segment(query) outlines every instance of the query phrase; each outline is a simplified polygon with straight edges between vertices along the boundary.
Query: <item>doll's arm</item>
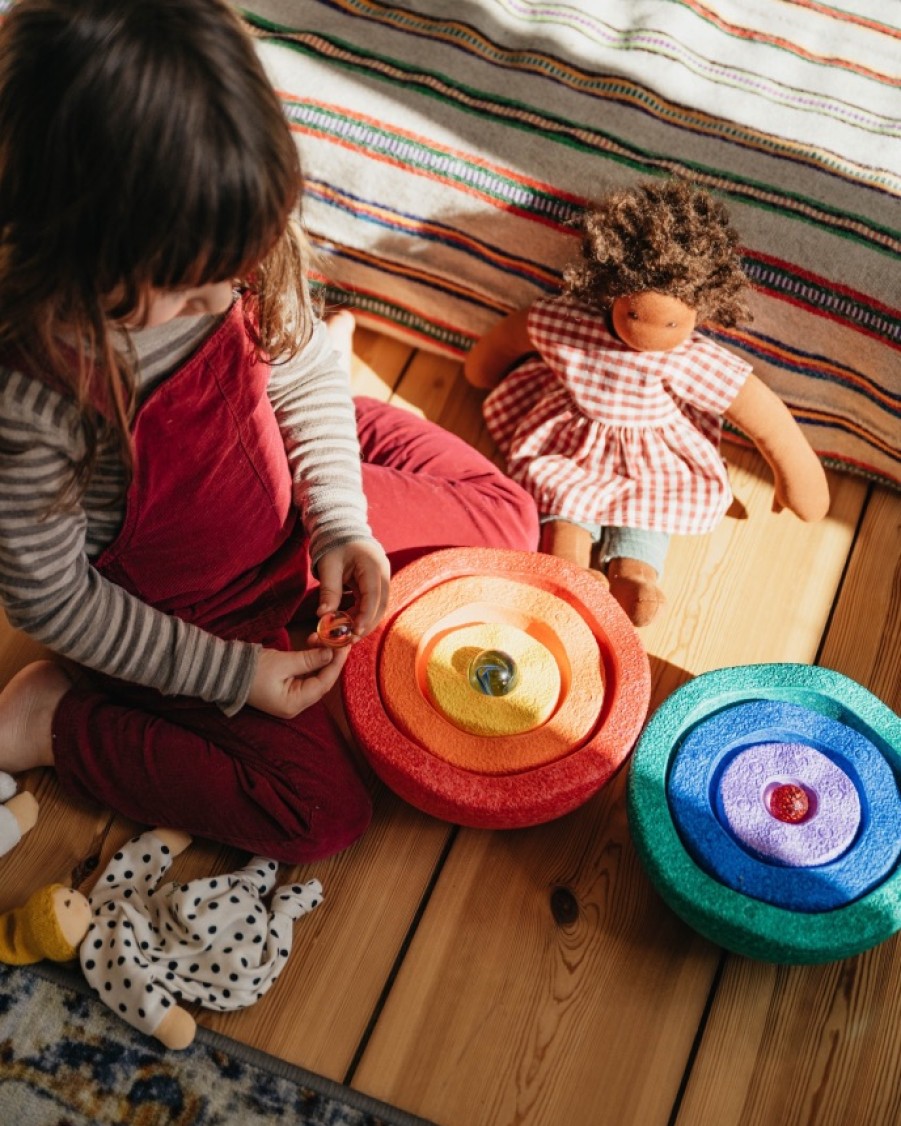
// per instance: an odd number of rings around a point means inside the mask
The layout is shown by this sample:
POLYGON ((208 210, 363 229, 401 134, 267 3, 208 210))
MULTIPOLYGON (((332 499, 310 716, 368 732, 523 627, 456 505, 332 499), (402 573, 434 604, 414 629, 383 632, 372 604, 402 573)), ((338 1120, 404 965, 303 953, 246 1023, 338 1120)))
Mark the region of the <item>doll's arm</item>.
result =
POLYGON ((803 521, 814 521, 823 518, 829 509, 829 490, 823 466, 783 401, 757 377, 750 374, 730 407, 725 413, 726 418, 750 438, 770 466, 774 476, 774 509, 789 508, 803 521))
POLYGON ((478 388, 489 389, 495 387, 518 359, 535 350, 527 330, 528 308, 510 314, 496 324, 476 342, 465 359, 464 374, 469 383, 478 388))
POLYGON ((165 1047, 174 1050, 181 1050, 187 1048, 193 1042, 196 1032, 196 1020, 185 1008, 175 1005, 166 1011, 166 1014, 152 1033, 165 1047))
POLYGON ((259 895, 264 896, 274 887, 278 872, 278 864, 271 859, 261 856, 254 856, 243 868, 228 875, 227 880, 231 886, 243 883, 255 889, 259 895))
POLYGON ((161 840, 164 845, 168 847, 170 854, 174 857, 179 855, 191 844, 192 838, 186 831, 176 829, 157 827, 148 831, 161 840))
POLYGON ((144 833, 131 839, 117 851, 98 880, 91 895, 92 904, 96 904, 121 897, 123 890, 139 886, 142 893, 156 887, 171 867, 172 860, 190 844, 190 835, 179 830, 157 828, 144 833))

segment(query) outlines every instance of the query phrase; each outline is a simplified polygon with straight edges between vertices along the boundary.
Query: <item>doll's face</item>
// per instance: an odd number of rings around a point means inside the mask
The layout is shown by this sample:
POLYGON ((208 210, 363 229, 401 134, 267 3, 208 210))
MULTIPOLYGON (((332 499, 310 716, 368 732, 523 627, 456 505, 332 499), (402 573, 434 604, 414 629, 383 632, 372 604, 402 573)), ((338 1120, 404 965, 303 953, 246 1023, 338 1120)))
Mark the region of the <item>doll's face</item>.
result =
POLYGON ((52 898, 59 928, 64 938, 73 948, 77 948, 87 932, 92 918, 90 903, 85 896, 71 888, 58 887, 53 891, 52 898))
POLYGON ((649 291, 616 298, 611 309, 612 324, 616 336, 629 347, 638 351, 666 351, 676 347, 688 339, 697 324, 697 312, 679 299, 660 293, 649 291))

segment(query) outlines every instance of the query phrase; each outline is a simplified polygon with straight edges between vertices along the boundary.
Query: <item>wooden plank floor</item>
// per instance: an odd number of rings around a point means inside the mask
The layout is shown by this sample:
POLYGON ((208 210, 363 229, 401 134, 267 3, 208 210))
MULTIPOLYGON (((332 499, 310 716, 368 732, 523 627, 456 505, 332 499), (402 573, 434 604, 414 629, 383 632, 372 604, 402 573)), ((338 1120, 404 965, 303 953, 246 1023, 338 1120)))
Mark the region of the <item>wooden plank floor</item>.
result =
MULTIPOLYGON (((901 1120, 901 939, 855 958, 821 967, 772 967, 728 954, 697 936, 666 909, 645 878, 628 837, 622 774, 582 809, 549 825, 508 833, 460 830, 418 814, 373 781, 376 811, 372 829, 358 845, 330 861, 284 872, 284 879, 319 877, 325 888, 325 905, 296 925, 294 952, 277 986, 260 1003, 236 1015, 198 1014, 202 1023, 447 1126, 794 1126, 896 1126, 901 1120)), ((653 670, 653 708, 687 678, 713 668, 763 661, 817 662, 856 678, 898 710, 901 696, 901 497, 834 475, 831 516, 812 528, 770 510, 771 485, 757 456, 733 446, 725 451, 745 519, 728 518, 710 537, 675 540, 666 564, 667 612, 643 633, 653 670)), ((0 908, 18 903, 41 882, 63 879, 88 891, 99 867, 137 826, 62 796, 51 772, 35 771, 22 780, 42 801, 40 823, 0 865, 0 908)), ((463 384, 458 364, 421 353, 381 335, 358 331, 354 390, 402 404, 437 420, 490 454, 479 413, 479 396, 463 384)), ((197 841, 177 862, 174 876, 188 878, 237 867, 242 855, 197 841)), ((39 650, 6 626, 0 630, 0 684, 39 650)))

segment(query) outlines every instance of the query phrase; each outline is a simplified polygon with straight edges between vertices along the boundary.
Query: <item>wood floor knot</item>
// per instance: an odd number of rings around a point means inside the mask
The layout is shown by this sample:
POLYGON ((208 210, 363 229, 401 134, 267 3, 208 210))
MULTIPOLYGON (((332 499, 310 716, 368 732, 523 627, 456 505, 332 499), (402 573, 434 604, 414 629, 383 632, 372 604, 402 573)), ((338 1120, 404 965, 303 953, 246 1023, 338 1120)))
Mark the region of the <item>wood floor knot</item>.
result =
POLYGON ((576 922, 579 916, 579 905, 576 897, 572 890, 564 886, 558 886, 552 889, 550 900, 550 906, 552 915, 556 923, 561 926, 571 925, 576 922))

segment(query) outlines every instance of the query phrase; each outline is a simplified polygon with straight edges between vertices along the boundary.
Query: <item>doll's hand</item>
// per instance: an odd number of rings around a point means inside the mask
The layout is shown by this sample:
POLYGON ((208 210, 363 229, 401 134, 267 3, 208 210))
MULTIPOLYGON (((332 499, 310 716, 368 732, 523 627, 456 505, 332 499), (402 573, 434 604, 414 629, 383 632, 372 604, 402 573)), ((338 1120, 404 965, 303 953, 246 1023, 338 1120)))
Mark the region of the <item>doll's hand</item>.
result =
POLYGON ((815 521, 823 518, 828 512, 830 500, 828 482, 822 464, 785 404, 752 372, 747 379, 724 416, 750 437, 771 468, 774 480, 773 510, 777 512, 787 507, 803 521, 815 521))
POLYGON ((318 616, 338 610, 344 589, 349 587, 354 593, 355 603, 350 612, 354 620, 354 637, 364 637, 374 629, 384 615, 389 595, 390 566, 384 551, 378 543, 371 540, 349 542, 324 554, 316 564, 321 583, 318 616))
POLYGON ((292 718, 321 699, 336 684, 347 656, 347 650, 336 650, 321 648, 287 652, 264 648, 260 654, 247 702, 253 707, 280 718, 292 718))
POLYGON ((827 479, 818 462, 812 458, 809 470, 801 479, 787 479, 778 473, 774 473, 774 492, 772 508, 776 513, 789 508, 801 521, 810 522, 819 521, 828 513, 830 498, 827 479))

